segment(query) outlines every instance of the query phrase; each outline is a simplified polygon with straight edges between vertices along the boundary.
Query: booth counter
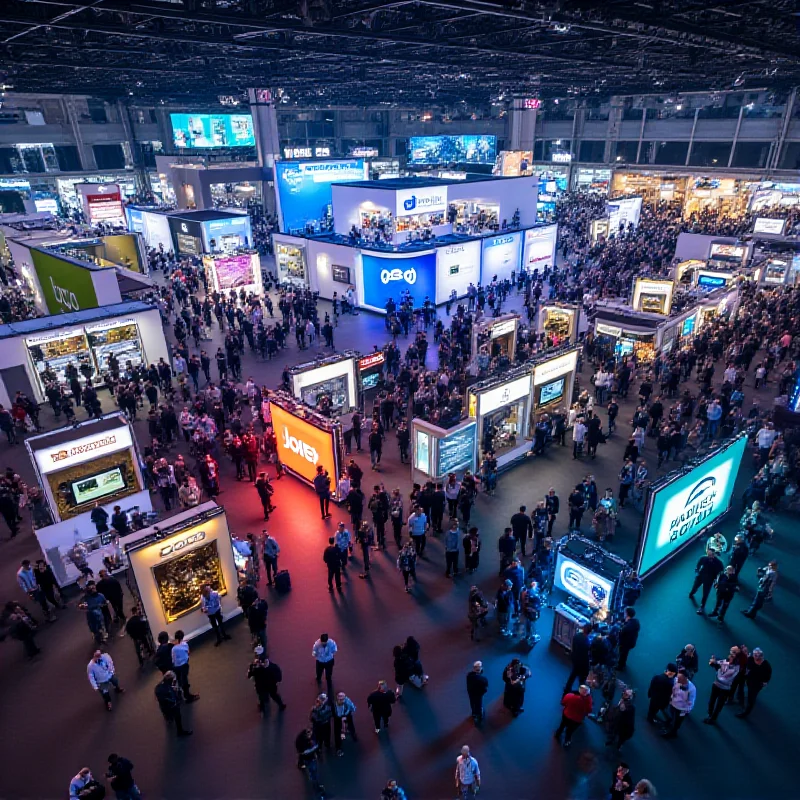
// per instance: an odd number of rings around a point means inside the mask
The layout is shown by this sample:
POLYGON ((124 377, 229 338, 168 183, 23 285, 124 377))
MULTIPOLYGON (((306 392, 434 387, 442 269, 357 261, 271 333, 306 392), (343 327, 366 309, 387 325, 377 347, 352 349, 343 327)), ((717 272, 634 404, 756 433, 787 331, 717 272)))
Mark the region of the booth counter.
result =
POLYGON ((153 635, 166 630, 172 637, 177 629, 183 630, 188 641, 211 629, 208 618, 200 609, 202 587, 207 583, 220 594, 223 619, 227 620, 241 613, 242 609, 237 602, 238 577, 231 536, 224 510, 211 501, 173 516, 163 524, 138 531, 122 538, 120 544, 129 562, 135 585, 153 635))
POLYGON ((419 473, 426 480, 438 481, 446 478, 450 472, 457 473, 476 469, 477 423, 476 419, 467 419, 450 428, 443 428, 421 419, 413 418, 411 426, 412 471, 415 481, 419 473))
POLYGON ((290 381, 292 394, 297 400, 327 416, 338 417, 353 412, 360 406, 356 370, 356 363, 360 355, 354 351, 346 351, 342 353, 299 364, 289 369, 290 381), (327 404, 327 412, 323 409, 327 404))
POLYGON ((322 466, 331 477, 331 496, 337 503, 344 499, 337 496, 337 481, 344 463, 344 454, 341 425, 297 401, 285 392, 277 391, 269 394, 271 420, 277 442, 278 458, 286 470, 311 486, 318 466, 322 466))
POLYGON ((95 573, 103 567, 103 558, 111 554, 107 547, 113 546, 113 530, 100 537, 90 514, 97 504, 106 510, 110 520, 115 505, 120 505, 124 511, 152 511, 150 492, 145 488, 140 465, 140 458, 132 426, 121 413, 113 413, 103 417, 28 438, 25 444, 44 495, 53 523, 34 530, 41 548, 61 587, 73 582, 81 575, 75 565, 74 547, 84 550, 89 565, 95 573))
POLYGON ((540 306, 537 329, 537 333, 544 333, 559 344, 563 342, 574 344, 578 340, 581 311, 580 306, 556 302, 554 303, 546 303, 540 306))
POLYGON ((95 379, 108 369, 109 360, 113 353, 123 370, 127 361, 135 365, 142 363, 157 363, 162 358, 169 363, 170 357, 158 308, 137 301, 110 305, 100 308, 0 325, 0 404, 10 406, 17 391, 21 391, 41 403, 46 401, 45 391, 47 383, 52 381, 60 384, 70 391, 65 369, 71 364, 78 369, 80 383, 85 383, 87 373, 95 379))

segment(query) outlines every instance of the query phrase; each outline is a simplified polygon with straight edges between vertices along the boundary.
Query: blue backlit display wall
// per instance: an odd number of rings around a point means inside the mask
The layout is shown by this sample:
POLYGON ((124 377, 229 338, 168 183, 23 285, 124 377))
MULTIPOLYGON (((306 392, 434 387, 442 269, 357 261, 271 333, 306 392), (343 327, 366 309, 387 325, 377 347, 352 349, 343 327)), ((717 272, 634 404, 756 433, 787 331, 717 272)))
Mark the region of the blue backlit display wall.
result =
POLYGON ((426 296, 435 303, 436 277, 436 254, 434 250, 410 255, 381 255, 364 252, 362 256, 362 285, 363 297, 362 304, 383 312, 387 301, 391 296, 397 304, 401 292, 410 291, 416 307, 420 307, 426 296))
POLYGON ((208 251, 227 251, 252 245, 252 235, 249 215, 236 215, 228 218, 202 222, 204 244, 208 251))
POLYGON ((492 135, 463 135, 459 136, 432 136, 410 137, 409 143, 408 164, 432 164, 465 163, 494 164, 496 157, 497 136, 492 135))
POLYGON ((487 284, 496 276, 501 281, 507 278, 510 279, 511 273, 519 271, 522 248, 522 232, 516 232, 485 238, 483 244, 481 279, 483 283, 487 284))
POLYGON ((173 133, 173 141, 176 148, 185 149, 206 149, 255 146, 255 136, 251 114, 170 114, 173 133))
POLYGON ((326 214, 332 202, 331 184, 365 180, 367 176, 364 159, 351 159, 338 161, 298 162, 277 162, 275 166, 279 208, 282 223, 281 230, 287 232, 304 228, 307 222, 321 220, 326 214))
POLYGON ((144 220, 142 210, 126 207, 125 211, 128 223, 128 230, 135 233, 144 233, 144 220))

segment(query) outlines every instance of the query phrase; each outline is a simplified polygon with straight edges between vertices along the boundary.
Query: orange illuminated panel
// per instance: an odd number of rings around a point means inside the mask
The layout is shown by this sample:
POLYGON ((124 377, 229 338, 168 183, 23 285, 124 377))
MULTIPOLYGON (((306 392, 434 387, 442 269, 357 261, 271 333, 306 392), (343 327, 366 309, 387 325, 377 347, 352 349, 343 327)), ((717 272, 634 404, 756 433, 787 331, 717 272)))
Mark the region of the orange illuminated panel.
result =
POLYGON ((337 476, 335 463, 333 434, 319 429, 310 423, 296 417, 277 405, 271 403, 272 422, 277 442, 279 460, 286 467, 307 481, 312 482, 316 474, 316 468, 320 465, 326 469, 335 485, 337 476))

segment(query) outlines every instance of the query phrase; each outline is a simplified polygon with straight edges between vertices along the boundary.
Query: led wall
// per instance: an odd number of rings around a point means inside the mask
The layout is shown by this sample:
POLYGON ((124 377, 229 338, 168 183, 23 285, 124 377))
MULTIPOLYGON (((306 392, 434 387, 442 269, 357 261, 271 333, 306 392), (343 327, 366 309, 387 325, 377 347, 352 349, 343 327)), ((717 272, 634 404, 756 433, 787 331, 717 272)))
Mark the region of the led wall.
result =
POLYGON ((420 307, 427 296, 434 303, 436 294, 437 252, 433 250, 411 255, 362 253, 362 295, 361 304, 383 312, 387 301, 391 297, 398 303, 401 292, 408 290, 414 298, 414 307, 420 307))
POLYGON ((255 136, 251 114, 170 114, 173 133, 173 142, 175 147, 181 149, 208 149, 238 147, 255 147, 255 136))
POLYGON ((464 135, 460 136, 432 136, 410 137, 408 153, 408 164, 416 164, 477 163, 482 164, 494 164, 496 157, 497 137, 493 135, 464 135))

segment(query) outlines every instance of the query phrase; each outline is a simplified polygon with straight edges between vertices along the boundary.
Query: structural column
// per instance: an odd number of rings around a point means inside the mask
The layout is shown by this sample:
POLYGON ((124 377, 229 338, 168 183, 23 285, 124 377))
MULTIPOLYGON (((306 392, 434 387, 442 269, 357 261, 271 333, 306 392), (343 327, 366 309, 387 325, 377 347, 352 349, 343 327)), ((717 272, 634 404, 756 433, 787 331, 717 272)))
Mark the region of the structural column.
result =
POLYGON ((97 169, 97 165, 92 147, 84 143, 78 115, 74 100, 71 96, 66 96, 63 101, 68 118, 79 154, 82 170, 87 171, 97 169))
MULTIPOLYGON (((272 93, 267 89, 250 88, 248 91, 250 107, 254 128, 259 166, 272 173, 272 185, 277 192, 275 180, 275 161, 280 158, 280 139, 277 121, 277 115, 272 93)), ((272 213, 276 210, 275 192, 270 192, 265 185, 263 193, 265 211, 272 213)))
POLYGON ((510 116, 510 150, 528 150, 533 151, 535 139, 535 130, 537 118, 537 109, 524 107, 525 102, 521 97, 513 100, 510 116))

